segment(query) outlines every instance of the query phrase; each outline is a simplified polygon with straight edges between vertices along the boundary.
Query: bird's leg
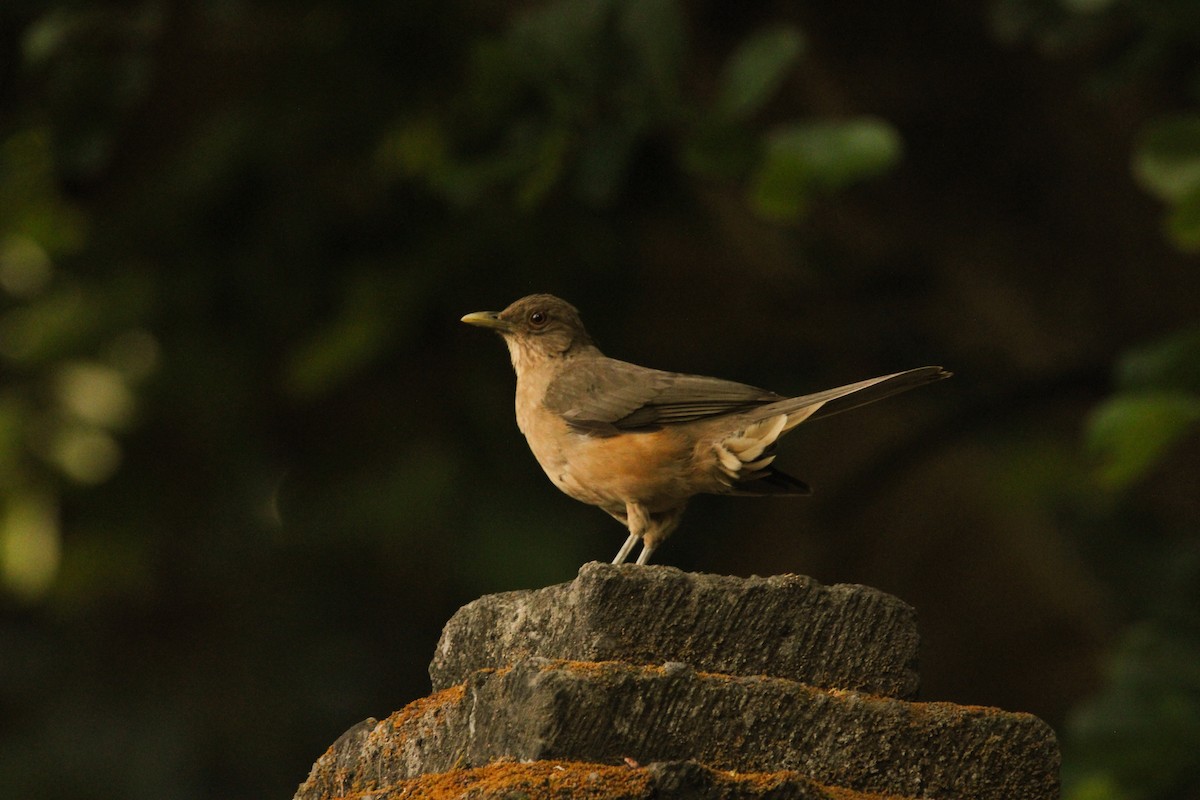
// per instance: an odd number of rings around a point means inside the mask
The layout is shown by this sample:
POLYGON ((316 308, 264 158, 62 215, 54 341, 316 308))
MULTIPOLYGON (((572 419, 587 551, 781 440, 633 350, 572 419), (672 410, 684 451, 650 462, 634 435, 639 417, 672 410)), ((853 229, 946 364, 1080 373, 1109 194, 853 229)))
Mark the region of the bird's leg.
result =
POLYGON ((640 565, 646 564, 651 556, 662 542, 678 527, 684 509, 683 505, 660 512, 652 516, 640 506, 637 507, 643 516, 643 525, 641 532, 642 549, 636 563, 640 565))
MULTIPOLYGON (((643 538, 644 534, 653 524, 649 513, 642 505, 630 502, 626 504, 625 520, 630 532, 629 536, 614 559, 613 564, 623 564, 636 543, 643 538)), ((643 550, 639 557, 638 563, 642 564, 646 555, 644 543, 643 550)))
POLYGON ((624 563, 629 554, 638 540, 638 535, 631 533, 612 562, 615 565, 624 563))

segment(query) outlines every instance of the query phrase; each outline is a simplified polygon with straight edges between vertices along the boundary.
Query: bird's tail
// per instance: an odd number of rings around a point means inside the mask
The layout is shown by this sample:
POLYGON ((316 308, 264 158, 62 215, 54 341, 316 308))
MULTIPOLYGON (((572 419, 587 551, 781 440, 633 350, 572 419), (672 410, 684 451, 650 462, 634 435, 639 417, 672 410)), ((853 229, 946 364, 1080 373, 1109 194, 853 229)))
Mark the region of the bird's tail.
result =
POLYGON ((806 420, 823 417, 853 409, 920 386, 950 377, 952 373, 939 366, 926 366, 870 379, 815 393, 777 401, 755 409, 746 416, 751 424, 781 415, 787 416, 779 435, 787 432, 806 420))
POLYGON ((742 425, 735 431, 714 441, 713 445, 727 492, 738 494, 806 494, 810 491, 804 483, 772 467, 775 445, 780 437, 804 421, 845 411, 879 400, 891 395, 948 377, 952 374, 939 366, 929 366, 878 377, 807 395, 775 401, 741 415, 742 425))
POLYGON ((712 446, 717 459, 723 493, 750 495, 785 494, 810 494, 808 485, 770 466, 776 457, 774 449, 787 421, 787 414, 777 413, 771 416, 751 422, 733 433, 714 440, 712 446))

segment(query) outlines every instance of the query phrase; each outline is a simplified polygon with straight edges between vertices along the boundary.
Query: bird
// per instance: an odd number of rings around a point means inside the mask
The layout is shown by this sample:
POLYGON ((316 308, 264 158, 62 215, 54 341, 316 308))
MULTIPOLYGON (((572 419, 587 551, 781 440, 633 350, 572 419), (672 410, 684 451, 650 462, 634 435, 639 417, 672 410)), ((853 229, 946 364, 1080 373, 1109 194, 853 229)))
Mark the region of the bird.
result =
POLYGON ((940 366, 924 366, 793 398, 730 380, 653 369, 604 356, 587 332, 576 307, 551 294, 533 294, 517 300, 502 311, 473 312, 462 317, 461 322, 498 332, 506 343, 516 376, 515 419, 539 465, 557 488, 578 501, 599 507, 627 528, 628 536, 612 563, 623 564, 640 540, 642 546, 636 564, 644 564, 679 524, 688 500, 699 494, 758 496, 811 494, 808 485, 773 466, 778 440, 804 421, 842 412, 952 375, 940 366))

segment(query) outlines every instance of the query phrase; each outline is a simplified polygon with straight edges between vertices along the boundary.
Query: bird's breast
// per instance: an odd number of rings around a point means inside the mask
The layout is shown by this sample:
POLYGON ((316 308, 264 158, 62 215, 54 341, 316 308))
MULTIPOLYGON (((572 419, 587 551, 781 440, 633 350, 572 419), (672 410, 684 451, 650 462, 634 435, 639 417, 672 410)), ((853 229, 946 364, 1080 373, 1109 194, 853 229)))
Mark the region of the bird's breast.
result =
POLYGON ((555 414, 542 411, 526 415, 522 427, 532 452, 550 479, 560 490, 579 501, 620 512, 631 502, 639 503, 653 512, 675 508, 692 495, 687 478, 691 470, 692 446, 676 431, 668 427, 654 431, 621 433, 613 436, 597 436, 577 431, 555 414))

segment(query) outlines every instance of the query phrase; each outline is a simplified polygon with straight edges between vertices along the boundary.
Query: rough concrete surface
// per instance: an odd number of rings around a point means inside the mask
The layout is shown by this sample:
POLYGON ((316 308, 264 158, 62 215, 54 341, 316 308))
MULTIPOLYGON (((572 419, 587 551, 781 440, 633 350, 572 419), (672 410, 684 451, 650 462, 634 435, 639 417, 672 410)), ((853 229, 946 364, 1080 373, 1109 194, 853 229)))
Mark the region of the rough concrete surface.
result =
MULTIPOLYGON (((342 739, 344 754, 335 746, 325 757, 336 780, 321 779, 326 786, 389 785, 424 774, 481 766, 500 760, 524 761, 563 760, 618 765, 628 758, 640 763, 695 760, 717 770, 770 773, 792 770, 815 781, 860 792, 934 798, 973 798, 977 800, 1049 800, 1058 796, 1058 752, 1052 731, 1035 716, 942 703, 915 703, 845 691, 821 690, 783 679, 699 674, 683 664, 652 668, 614 663, 555 662, 534 658, 502 671, 475 673, 460 692, 447 690, 378 724, 369 735, 349 731, 342 739)), ((334 797, 338 794, 300 794, 301 798, 334 797)))
POLYGON ((447 624, 430 670, 436 691, 380 722, 370 718, 345 733, 316 763, 296 800, 582 798, 862 799, 1053 800, 1059 796, 1059 755, 1053 731, 1032 715, 943 703, 916 703, 918 636, 913 609, 893 597, 859 585, 824 586, 801 575, 746 579, 684 573, 671 567, 593 564, 584 565, 575 581, 543 589, 484 597, 462 608, 447 624))
POLYGON ((428 800, 890 800, 881 796, 822 786, 795 773, 743 773, 712 770, 694 762, 658 762, 648 765, 624 764, 617 766, 565 761, 514 762, 499 761, 484 767, 424 775, 390 785, 344 786, 337 792, 327 791, 314 782, 307 784, 296 800, 361 800, 367 796, 375 800, 394 800, 417 798, 428 800))
POLYGON ((882 695, 909 698, 916 695, 918 636, 914 610, 894 597, 861 585, 823 586, 811 578, 795 575, 743 578, 686 573, 668 566, 609 565, 592 562, 582 567, 575 581, 542 589, 485 596, 460 609, 446 626, 429 670, 435 690, 462 682, 477 669, 503 667, 530 656, 579 661, 623 661, 636 664, 686 663, 700 670, 736 675, 771 675, 829 688, 853 689, 882 695))

